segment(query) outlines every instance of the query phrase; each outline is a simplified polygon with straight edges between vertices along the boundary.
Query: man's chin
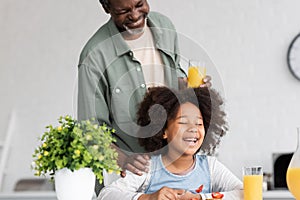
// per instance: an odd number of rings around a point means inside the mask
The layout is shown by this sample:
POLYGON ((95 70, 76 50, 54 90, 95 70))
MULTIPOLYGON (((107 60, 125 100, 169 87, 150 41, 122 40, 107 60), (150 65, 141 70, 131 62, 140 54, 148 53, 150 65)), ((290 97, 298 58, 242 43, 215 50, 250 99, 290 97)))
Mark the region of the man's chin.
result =
POLYGON ((145 29, 145 27, 140 28, 136 28, 132 29, 126 26, 125 25, 126 34, 134 36, 135 35, 139 35, 143 33, 145 29))
POLYGON ((129 35, 139 35, 143 33, 144 33, 144 28, 140 28, 136 29, 128 29, 127 31, 129 35))
POLYGON ((139 38, 142 34, 143 36, 144 30, 145 32, 145 27, 141 28, 130 29, 130 28, 124 26, 125 30, 126 31, 122 32, 123 37, 127 40, 133 40, 139 38))

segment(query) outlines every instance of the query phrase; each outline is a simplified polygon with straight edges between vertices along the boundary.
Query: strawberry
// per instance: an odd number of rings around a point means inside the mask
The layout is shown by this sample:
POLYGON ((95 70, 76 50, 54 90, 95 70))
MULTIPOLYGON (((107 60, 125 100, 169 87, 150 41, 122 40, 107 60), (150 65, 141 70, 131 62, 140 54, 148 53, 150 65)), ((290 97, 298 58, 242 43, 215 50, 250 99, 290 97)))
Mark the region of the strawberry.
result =
POLYGON ((213 198, 216 199, 222 199, 224 195, 225 194, 223 194, 219 192, 213 192, 212 195, 213 198))
POLYGON ((204 186, 202 185, 200 185, 195 191, 198 193, 202 192, 204 186))

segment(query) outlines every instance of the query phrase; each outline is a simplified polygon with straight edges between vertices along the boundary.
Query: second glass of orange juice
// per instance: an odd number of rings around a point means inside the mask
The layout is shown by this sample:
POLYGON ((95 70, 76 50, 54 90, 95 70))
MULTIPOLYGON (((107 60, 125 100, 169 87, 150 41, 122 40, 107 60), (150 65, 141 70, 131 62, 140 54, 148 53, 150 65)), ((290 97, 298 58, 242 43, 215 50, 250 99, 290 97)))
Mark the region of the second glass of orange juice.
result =
POLYGON ((202 84, 204 84, 203 79, 205 78, 206 74, 206 68, 204 63, 196 60, 189 60, 188 75, 188 87, 198 87, 202 84))
POLYGON ((262 200, 263 175, 263 171, 261 166, 257 166, 253 167, 244 167, 243 170, 243 175, 244 193, 244 200, 262 200))
POLYGON ((296 199, 297 200, 299 200, 300 198, 300 191, 299 187, 300 183, 300 167, 298 168, 291 168, 289 167, 287 171, 287 173, 286 178, 289 191, 291 192, 296 199))
POLYGON ((293 194, 296 199, 296 200, 300 200, 300 187, 299 189, 300 183, 300 127, 298 127, 297 130, 298 133, 297 148, 293 155, 288 168, 287 171, 286 178, 287 184, 289 191, 293 194))

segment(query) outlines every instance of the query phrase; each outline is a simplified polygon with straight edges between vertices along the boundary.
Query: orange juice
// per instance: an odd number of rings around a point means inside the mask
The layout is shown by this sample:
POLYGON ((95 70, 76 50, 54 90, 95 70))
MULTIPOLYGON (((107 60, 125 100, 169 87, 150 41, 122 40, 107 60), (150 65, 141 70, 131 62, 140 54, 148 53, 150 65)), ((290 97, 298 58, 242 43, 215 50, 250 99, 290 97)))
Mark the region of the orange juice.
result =
POLYGON ((262 190, 263 176, 261 175, 244 175, 243 179, 244 189, 244 200, 262 200, 262 190))
POLYGON ((300 168, 288 168, 286 176, 286 179, 289 190, 293 195, 296 199, 296 200, 300 200, 300 168))
POLYGON ((204 83, 203 80, 204 77, 205 79, 206 73, 206 68, 204 67, 194 66, 190 66, 188 69, 188 87, 198 87, 202 84, 204 83))

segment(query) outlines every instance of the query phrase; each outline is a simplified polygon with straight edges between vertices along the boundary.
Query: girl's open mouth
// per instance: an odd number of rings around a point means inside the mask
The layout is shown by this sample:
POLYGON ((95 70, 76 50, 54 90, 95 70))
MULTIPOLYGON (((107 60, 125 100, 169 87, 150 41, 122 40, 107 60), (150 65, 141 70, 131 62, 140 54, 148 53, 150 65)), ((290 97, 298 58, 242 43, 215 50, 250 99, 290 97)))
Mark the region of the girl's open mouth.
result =
POLYGON ((183 141, 187 142, 191 144, 195 144, 199 139, 200 138, 192 137, 186 137, 182 139, 184 140, 183 141))

